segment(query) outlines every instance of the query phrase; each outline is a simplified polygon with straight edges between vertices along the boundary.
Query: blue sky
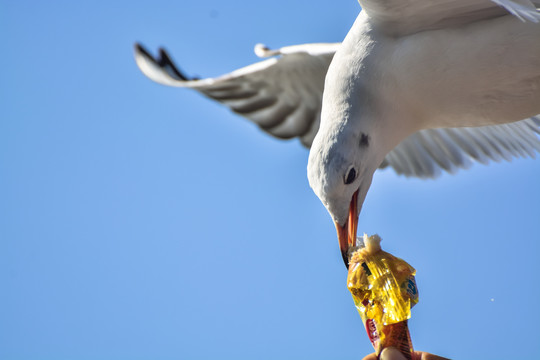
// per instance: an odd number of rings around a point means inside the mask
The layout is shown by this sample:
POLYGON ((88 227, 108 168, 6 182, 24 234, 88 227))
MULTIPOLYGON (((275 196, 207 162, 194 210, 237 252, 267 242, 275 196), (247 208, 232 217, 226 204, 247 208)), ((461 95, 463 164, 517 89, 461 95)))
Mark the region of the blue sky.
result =
MULTIPOLYGON (((235 2, 183 0, 134 2, 0 1, 0 38, 3 49, 0 59, 0 232, 0 359, 360 359, 372 350, 346 285, 346 272, 341 261, 334 227, 329 215, 309 187, 306 176, 307 151, 296 141, 273 140, 241 117, 191 91, 155 85, 138 71, 132 57, 133 42, 140 41, 153 51, 163 44, 186 73, 212 77, 258 60, 251 50, 257 41, 275 47, 300 43, 341 41, 360 10, 356 1, 325 2, 319 1, 235 2)), ((431 181, 407 179, 387 170, 376 173, 360 217, 359 232, 380 233, 384 248, 416 266, 420 300, 409 323, 415 348, 458 359, 540 358, 539 255, 540 161, 521 158, 510 163, 482 165, 431 181)))

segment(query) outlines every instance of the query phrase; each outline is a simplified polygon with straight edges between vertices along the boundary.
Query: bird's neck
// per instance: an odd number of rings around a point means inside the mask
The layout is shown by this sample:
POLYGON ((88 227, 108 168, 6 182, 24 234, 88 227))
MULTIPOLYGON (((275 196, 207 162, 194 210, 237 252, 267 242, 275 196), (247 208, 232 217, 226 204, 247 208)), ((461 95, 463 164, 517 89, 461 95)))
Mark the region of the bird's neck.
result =
POLYGON ((408 137, 421 129, 421 124, 412 117, 410 119, 405 115, 399 116, 399 118, 395 118, 395 115, 401 113, 398 111, 389 109, 379 112, 380 115, 373 126, 371 131, 373 150, 376 155, 374 156, 375 166, 378 167, 384 160, 387 154, 395 148, 399 144, 408 137), (392 114, 393 117, 387 116, 387 114, 392 114))

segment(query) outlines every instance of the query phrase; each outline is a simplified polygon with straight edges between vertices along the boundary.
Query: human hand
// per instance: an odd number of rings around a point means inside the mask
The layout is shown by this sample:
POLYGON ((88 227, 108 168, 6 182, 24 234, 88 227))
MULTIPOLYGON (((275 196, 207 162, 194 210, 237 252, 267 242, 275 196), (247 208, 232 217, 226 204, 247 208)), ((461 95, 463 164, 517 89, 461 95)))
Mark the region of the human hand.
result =
MULTIPOLYGON (((369 355, 363 358, 363 360, 406 360, 404 355, 399 352, 396 348, 391 347, 383 349, 383 350, 379 359, 375 353, 369 355)), ((448 360, 450 359, 424 352, 415 351, 413 356, 413 360, 448 360)))

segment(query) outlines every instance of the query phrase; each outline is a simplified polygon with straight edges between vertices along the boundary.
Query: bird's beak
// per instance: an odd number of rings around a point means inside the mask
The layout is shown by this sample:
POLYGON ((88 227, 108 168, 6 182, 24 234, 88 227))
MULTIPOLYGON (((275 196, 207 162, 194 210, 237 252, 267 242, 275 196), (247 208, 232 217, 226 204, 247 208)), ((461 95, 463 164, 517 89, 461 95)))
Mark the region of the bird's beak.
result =
POLYGON ((358 189, 353 195, 350 204, 348 218, 344 225, 340 225, 337 221, 335 224, 337 231, 340 249, 342 254, 342 257, 346 267, 348 268, 349 263, 348 258, 348 252, 349 248, 355 244, 357 231, 358 219, 358 189))

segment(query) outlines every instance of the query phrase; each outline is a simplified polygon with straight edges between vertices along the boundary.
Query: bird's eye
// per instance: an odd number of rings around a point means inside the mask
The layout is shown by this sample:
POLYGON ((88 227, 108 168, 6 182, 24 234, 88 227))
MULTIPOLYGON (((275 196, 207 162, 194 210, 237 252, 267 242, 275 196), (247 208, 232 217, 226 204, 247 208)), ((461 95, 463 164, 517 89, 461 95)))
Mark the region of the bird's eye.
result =
POLYGON ((348 185, 352 183, 356 178, 357 174, 355 168, 351 166, 345 175, 344 181, 346 185, 348 185))

